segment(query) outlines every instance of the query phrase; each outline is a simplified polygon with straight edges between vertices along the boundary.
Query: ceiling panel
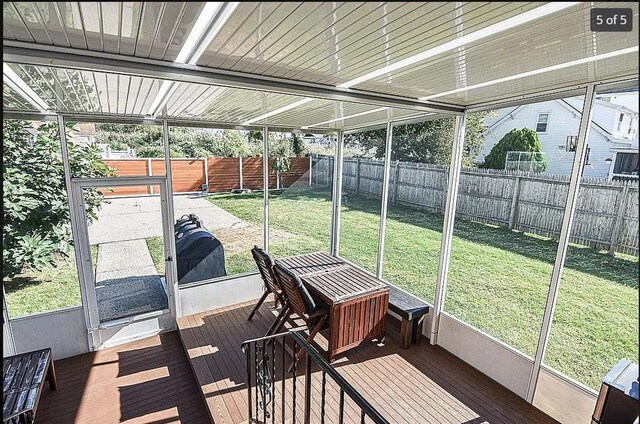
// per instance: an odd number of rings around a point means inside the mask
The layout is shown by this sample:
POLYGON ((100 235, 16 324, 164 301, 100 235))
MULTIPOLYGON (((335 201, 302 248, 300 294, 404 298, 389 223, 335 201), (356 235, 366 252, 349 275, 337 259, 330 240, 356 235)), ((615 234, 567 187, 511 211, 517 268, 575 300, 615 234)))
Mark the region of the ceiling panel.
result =
MULTIPOLYGON (((541 6, 541 2, 241 2, 204 52, 197 65, 331 86, 340 84, 541 6)), ((638 45, 638 3, 584 2, 564 10, 451 50, 425 60, 353 86, 356 90, 410 98, 435 96, 432 100, 465 106, 498 96, 513 97, 536 91, 638 74, 638 60, 635 54, 573 67, 480 88, 474 85, 638 45), (634 29, 627 33, 592 33, 589 24, 591 7, 631 7, 634 11, 634 29)), ((206 2, 3 2, 3 39, 146 58, 174 61, 203 9, 206 2)), ((122 75, 12 65, 45 101, 65 110, 142 116, 146 113, 161 85, 159 80, 122 75)), ((180 83, 168 103, 169 115, 199 119, 245 120, 301 100, 299 96, 180 83)), ((316 101, 266 120, 270 122, 299 119, 299 125, 332 120, 340 116, 334 101, 316 101)))
POLYGON ((374 123, 385 122, 390 119, 394 120, 408 118, 413 116, 426 115, 422 112, 398 108, 386 108, 375 105, 362 104, 350 102, 334 101, 318 99, 267 119, 272 125, 300 127, 304 129, 309 126, 311 132, 313 128, 336 129, 347 129, 370 125, 374 123))
POLYGON ((144 116, 159 89, 160 81, 152 79, 123 75, 45 67, 10 64, 11 69, 44 100, 50 108, 64 112, 83 114, 114 114, 130 116, 144 116))
MULTIPOLYGON (((214 122, 239 124, 302 99, 301 97, 275 93, 196 84, 180 83, 179 87, 167 103, 167 117, 179 119, 198 120, 214 122)), ((255 122, 259 124, 264 122, 255 122)))
POLYGON ((4 38, 50 45, 69 47, 170 61, 174 61, 178 53, 204 6, 206 2, 3 2, 3 30, 4 38))
MULTIPOLYGON (((250 120, 253 125, 298 128, 316 124, 313 128, 317 130, 346 129, 383 123, 390 119, 401 119, 425 114, 413 110, 360 103, 313 99, 299 106, 259 120, 254 119, 305 99, 304 97, 271 92, 182 82, 174 82, 178 86, 166 102, 166 113, 157 117, 210 124, 241 125, 250 120)), ((146 117, 163 81, 154 79, 119 74, 14 64, 8 65, 51 109, 70 114, 108 116, 146 117)), ((5 85, 3 90, 5 97, 3 104, 5 111, 31 112, 36 109, 5 85)))
POLYGON ((36 111, 37 109, 23 98, 10 87, 6 84, 3 83, 3 110, 12 111, 36 111))
MULTIPOLYGON (((429 96, 468 86, 614 51, 638 45, 637 31, 626 33, 594 33, 589 30, 589 8, 580 9, 578 14, 573 8, 556 14, 536 24, 524 25, 509 33, 499 34, 405 69, 400 70, 357 85, 357 89, 415 97, 429 96)), ((561 81, 578 81, 582 83, 594 79, 596 69, 600 68, 599 78, 638 73, 637 53, 623 58, 618 69, 604 68, 595 62, 588 66, 579 66, 559 72, 560 81, 552 81, 547 77, 535 78, 541 89, 545 89, 561 81)), ((445 101, 445 97, 437 97, 433 100, 445 101)), ((636 4, 634 18, 638 20, 636 4)))

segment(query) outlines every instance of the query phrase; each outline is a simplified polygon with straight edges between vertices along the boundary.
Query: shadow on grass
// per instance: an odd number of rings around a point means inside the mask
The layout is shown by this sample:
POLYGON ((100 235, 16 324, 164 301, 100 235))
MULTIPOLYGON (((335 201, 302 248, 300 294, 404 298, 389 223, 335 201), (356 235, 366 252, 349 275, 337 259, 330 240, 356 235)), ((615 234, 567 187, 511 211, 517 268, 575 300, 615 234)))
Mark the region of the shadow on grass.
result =
MULTIPOLYGON (((558 244, 556 240, 486 224, 473 222, 456 218, 454 229, 454 237, 478 244, 490 246, 551 264, 554 263, 558 244)), ((632 288, 638 288, 638 261, 612 256, 589 247, 574 245, 570 245, 565 262, 565 268, 594 275, 632 288)), ((402 205, 389 203, 387 218, 437 232, 442 232, 443 216, 438 214, 402 205)), ((332 194, 326 187, 314 188, 287 189, 271 194, 271 199, 303 200, 330 200, 332 194)), ((343 212, 354 211, 379 215, 381 200, 348 193, 346 202, 343 206, 343 212)), ((263 193, 242 194, 260 199, 263 193)), ((453 248, 455 251, 455 240, 453 248)))
POLYGON ((31 276, 21 276, 19 275, 12 278, 7 278, 3 279, 3 283, 5 288, 6 293, 9 294, 22 290, 31 286, 36 286, 42 283, 42 280, 31 276))

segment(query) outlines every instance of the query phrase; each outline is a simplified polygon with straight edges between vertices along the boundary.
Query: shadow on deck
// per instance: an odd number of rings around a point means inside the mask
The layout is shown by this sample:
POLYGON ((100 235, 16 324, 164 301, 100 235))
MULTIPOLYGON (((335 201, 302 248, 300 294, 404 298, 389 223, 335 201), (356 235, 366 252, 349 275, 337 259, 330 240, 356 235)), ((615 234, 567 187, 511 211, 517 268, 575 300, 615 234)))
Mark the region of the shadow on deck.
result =
MULTIPOLYGON (((387 325, 387 336, 384 343, 369 342, 338 357, 332 365, 389 421, 395 423, 551 423, 555 421, 518 396, 443 349, 429 344, 427 340, 406 350, 399 348, 399 323, 391 318, 387 325)), ((184 317, 178 320, 179 333, 208 408, 211 418, 217 423, 242 423, 247 421, 246 359, 240 348, 242 341, 263 336, 274 319, 271 302, 266 302, 251 321, 245 320, 255 303, 250 302, 184 317)), ((337 399, 339 390, 328 383, 325 423, 338 422, 337 399)), ((320 372, 313 371, 312 422, 320 422, 320 372)), ((296 389, 296 406, 298 420, 302 420, 304 384, 300 381, 296 389)), ((347 402, 344 422, 360 422, 359 411, 347 402)), ((287 417, 292 417, 293 406, 291 385, 286 385, 287 417)), ((275 399, 281 399, 281 379, 278 374, 275 399)), ((326 339, 321 336, 317 338, 320 348, 326 347, 326 339)))
POLYGON ((110 348, 61 360, 55 362, 58 384, 57 391, 50 391, 45 386, 37 413, 36 422, 40 424, 55 423, 145 423, 149 424, 190 423, 208 423, 209 419, 176 331, 110 348))

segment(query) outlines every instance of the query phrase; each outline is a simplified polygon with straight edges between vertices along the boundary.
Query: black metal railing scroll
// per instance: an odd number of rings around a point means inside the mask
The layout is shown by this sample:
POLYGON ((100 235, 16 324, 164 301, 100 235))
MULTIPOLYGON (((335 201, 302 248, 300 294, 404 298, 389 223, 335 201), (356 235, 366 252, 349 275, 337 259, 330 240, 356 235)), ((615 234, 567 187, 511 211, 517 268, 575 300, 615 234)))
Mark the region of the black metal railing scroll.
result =
POLYGON ((306 341, 304 334, 299 331, 291 331, 266 337, 245 341, 242 346, 246 361, 247 398, 249 423, 295 423, 300 422, 307 424, 318 422, 324 424, 326 420, 335 422, 335 419, 327 420, 328 413, 335 414, 338 422, 342 424, 347 420, 363 423, 368 422, 383 424, 389 423, 348 381, 331 366, 318 350, 306 341), (304 361, 293 361, 294 354, 301 349, 305 352, 304 361), (319 383, 315 387, 312 385, 315 377, 319 383), (350 404, 346 414, 346 403, 349 399, 350 404), (314 377, 315 372, 320 374, 314 377))

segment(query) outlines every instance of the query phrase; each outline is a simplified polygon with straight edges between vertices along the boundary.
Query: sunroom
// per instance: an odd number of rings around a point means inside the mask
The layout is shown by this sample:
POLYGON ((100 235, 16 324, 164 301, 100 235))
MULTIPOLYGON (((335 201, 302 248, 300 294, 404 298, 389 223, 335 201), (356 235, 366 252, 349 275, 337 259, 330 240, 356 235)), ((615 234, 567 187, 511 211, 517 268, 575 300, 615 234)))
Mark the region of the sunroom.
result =
POLYGON ((378 423, 617 422, 638 410, 638 4, 629 2, 405 2, 4 2, 3 7, 3 251, 3 413, 8 422, 234 422, 374 422, 378 423), (21 369, 19 359, 50 348, 49 390, 38 367, 21 369), (636 380, 635 394, 609 380, 624 371, 636 380), (605 398, 616 393, 631 406, 607 410, 605 398))

